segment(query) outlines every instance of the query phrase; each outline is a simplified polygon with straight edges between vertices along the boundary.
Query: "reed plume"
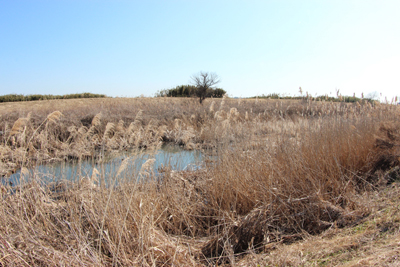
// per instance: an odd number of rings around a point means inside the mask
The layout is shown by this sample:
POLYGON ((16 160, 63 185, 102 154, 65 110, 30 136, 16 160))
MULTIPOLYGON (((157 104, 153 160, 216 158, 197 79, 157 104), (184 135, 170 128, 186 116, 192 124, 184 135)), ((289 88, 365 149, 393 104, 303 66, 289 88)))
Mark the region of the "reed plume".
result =
POLYGON ((216 121, 223 121, 225 117, 225 112, 222 110, 220 110, 216 112, 215 111, 214 118, 216 121))
POLYGON ((182 128, 182 124, 183 124, 181 119, 175 119, 174 122, 174 129, 177 130, 181 130, 182 128))
POLYGON ((225 105, 226 98, 226 94, 225 94, 222 99, 220 105, 219 111, 220 109, 220 111, 223 110, 223 109, 225 105))
POLYGON ((31 115, 31 113, 28 113, 28 116, 24 118, 20 118, 14 123, 10 133, 10 136, 14 135, 23 131, 23 130, 27 125, 30 119, 31 115))
POLYGON ((131 158, 129 157, 125 159, 121 162, 120 168, 119 166, 116 176, 116 177, 120 177, 121 173, 125 171, 128 166, 130 161, 131 161, 131 158))
POLYGON ((97 114, 96 114, 92 120, 91 126, 92 125, 94 127, 98 127, 96 128, 100 127, 101 123, 102 114, 101 112, 97 114))
POLYGON ((73 133, 77 133, 77 129, 76 126, 70 126, 67 128, 68 129, 66 130, 72 134, 73 133))
POLYGON ((47 116, 47 120, 50 122, 53 122, 54 123, 60 119, 63 114, 59 111, 55 111, 51 113, 47 116))
POLYGON ((28 180, 28 177, 30 173, 28 169, 26 167, 22 167, 20 171, 20 176, 21 178, 19 179, 23 179, 28 180))
POLYGON ((210 106, 209 110, 212 114, 214 111, 214 109, 215 101, 213 100, 210 106))
POLYGON ((123 120, 119 120, 118 125, 117 123, 116 129, 117 133, 124 134, 125 130, 124 126, 124 122, 123 120))
POLYGON ((152 173, 152 169, 156 159, 152 158, 147 160, 146 161, 142 166, 139 172, 139 176, 147 176, 147 177, 152 173))
POLYGON ((137 128, 142 126, 143 120, 143 110, 139 110, 137 114, 136 115, 134 122, 134 123, 137 128))
POLYGON ((100 254, 101 252, 102 244, 102 240, 104 232, 103 232, 105 221, 105 219, 107 215, 107 211, 114 191, 114 187, 116 183, 118 178, 122 178, 119 176, 125 171, 128 166, 129 161, 130 163, 131 158, 129 157, 122 161, 120 166, 118 169, 117 173, 114 178, 114 180, 111 185, 111 189, 109 192, 109 193, 102 220, 101 219, 101 224, 99 233, 99 237, 100 243, 99 241, 98 250, 100 254))
POLYGON ((82 136, 86 134, 88 130, 89 129, 85 126, 81 126, 78 130, 77 132, 82 136))
POLYGON ((94 136, 96 132, 96 128, 95 126, 91 126, 88 130, 86 134, 86 135, 89 139, 93 137, 94 136))
POLYGON ((91 179, 90 179, 93 184, 99 183, 99 179, 100 175, 99 171, 95 168, 93 168, 92 173, 91 179))
POLYGON ((190 122, 193 124, 194 124, 196 119, 196 115, 194 114, 192 114, 190 118, 190 122))
POLYGON ((128 127, 127 132, 128 136, 129 135, 133 133, 135 128, 135 123, 133 122, 132 121, 128 127))
POLYGON ((180 141, 184 144, 190 143, 188 142, 196 136, 196 135, 194 131, 193 127, 188 127, 187 130, 182 131, 182 136, 181 134, 180 141))
POLYGON ((110 122, 108 123, 107 123, 105 131, 103 137, 103 139, 110 138, 111 135, 113 135, 115 127, 115 124, 110 122))
POLYGON ((234 107, 230 109, 230 111, 228 115, 228 119, 233 120, 237 120, 239 116, 239 112, 238 112, 237 108, 234 107))

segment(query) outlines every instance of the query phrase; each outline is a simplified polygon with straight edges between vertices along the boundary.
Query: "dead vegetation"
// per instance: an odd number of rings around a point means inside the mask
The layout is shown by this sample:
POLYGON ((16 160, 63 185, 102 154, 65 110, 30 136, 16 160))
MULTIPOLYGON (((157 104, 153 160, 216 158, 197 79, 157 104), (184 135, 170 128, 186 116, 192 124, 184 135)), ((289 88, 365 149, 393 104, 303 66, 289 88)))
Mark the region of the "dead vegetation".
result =
POLYGON ((399 247, 400 237, 399 226, 400 228, 400 212, 399 183, 395 183, 380 190, 369 191, 359 196, 359 201, 369 208, 369 215, 359 221, 344 228, 332 227, 321 234, 316 236, 307 236, 302 241, 293 243, 289 245, 281 243, 272 243, 268 248, 269 254, 257 254, 251 251, 237 261, 237 266, 399 266, 400 258, 400 251, 399 247))
MULTIPOLYGON (((0 266, 110 265, 135 266, 154 266, 255 265, 343 265, 341 254, 348 262, 362 256, 361 248, 367 250, 350 232, 368 222, 370 218, 380 218, 379 226, 367 228, 374 233, 383 229, 397 238, 398 224, 397 211, 388 211, 387 216, 379 217, 382 212, 398 200, 390 190, 398 190, 400 146, 399 110, 396 106, 365 103, 348 104, 308 101, 285 101, 229 99, 207 99, 202 106, 192 99, 140 99, 58 100, 57 110, 51 110, 49 102, 1 104, 0 169, 3 175, 19 167, 26 181, 15 187, 3 183, 1 189, 0 220, 0 266), (62 182, 55 184, 42 184, 39 175, 24 168, 37 163, 95 156, 98 150, 116 150, 146 147, 150 153, 156 150, 161 142, 173 142, 184 146, 188 149, 213 148, 208 152, 213 155, 201 170, 179 172, 164 168, 162 180, 155 179, 151 167, 155 160, 151 157, 134 177, 125 177, 124 169, 131 164, 130 158, 124 160, 112 181, 115 186, 103 187, 96 169, 90 177, 82 177, 78 183, 62 182), (338 247, 329 245, 340 240, 338 247), (314 243, 321 248, 309 249, 314 243), (349 252, 358 251, 356 256, 349 252)), ((360 263, 373 264, 373 259, 360 263)))

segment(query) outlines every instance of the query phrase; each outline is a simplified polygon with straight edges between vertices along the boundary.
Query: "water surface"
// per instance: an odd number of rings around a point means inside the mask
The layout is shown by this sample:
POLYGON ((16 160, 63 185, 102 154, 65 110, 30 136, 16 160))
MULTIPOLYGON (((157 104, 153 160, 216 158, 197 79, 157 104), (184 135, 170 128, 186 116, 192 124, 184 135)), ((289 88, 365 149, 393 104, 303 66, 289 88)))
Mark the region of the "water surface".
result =
MULTIPOLYGON (((98 180, 104 182, 108 187, 111 183, 115 183, 115 177, 118 180, 124 179, 131 180, 145 179, 149 177, 160 178, 162 169, 166 167, 175 170, 192 170, 200 168, 202 160, 202 152, 195 150, 187 151, 178 146, 170 145, 165 145, 156 151, 127 151, 110 154, 100 155, 98 157, 84 160, 76 160, 43 165, 38 165, 29 170, 29 174, 22 174, 23 180, 27 180, 33 177, 45 183, 65 180, 76 182, 84 178, 92 177, 93 170, 95 169, 99 172, 98 180), (150 169, 142 169, 143 165, 148 159, 151 167, 150 169), (121 164, 124 160, 126 161, 124 165, 126 167, 120 169, 121 164)), ((3 182, 10 182, 14 185, 19 183, 21 176, 21 171, 19 170, 3 182)))

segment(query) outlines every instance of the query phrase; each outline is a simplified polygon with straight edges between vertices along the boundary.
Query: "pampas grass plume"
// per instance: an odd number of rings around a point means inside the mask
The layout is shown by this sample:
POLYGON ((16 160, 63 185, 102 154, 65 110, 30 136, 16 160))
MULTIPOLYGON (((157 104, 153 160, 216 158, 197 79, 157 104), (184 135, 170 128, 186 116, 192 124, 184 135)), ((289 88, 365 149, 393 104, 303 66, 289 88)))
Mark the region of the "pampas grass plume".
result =
POLYGON ((225 104, 226 94, 225 94, 222 99, 220 106, 220 109, 218 110, 222 110, 225 104))
POLYGON ((91 126, 88 131, 87 134, 88 137, 92 137, 95 133, 95 127, 93 126, 91 126))
POLYGON ((155 162, 155 160, 156 159, 152 158, 147 160, 146 161, 142 166, 139 173, 140 176, 147 175, 149 175, 152 169, 155 162))
POLYGON ((140 123, 143 119, 143 110, 139 110, 139 111, 136 116, 135 119, 135 121, 140 121, 140 123))
POLYGON ((210 106, 209 110, 210 112, 214 112, 214 109, 215 101, 213 100, 210 106))
POLYGON ((29 171, 26 167, 22 167, 21 170, 20 174, 21 172, 21 176, 28 176, 29 175, 29 171))
POLYGON ((99 127, 101 124, 102 113, 101 112, 97 114, 96 114, 92 121, 92 126, 97 127, 99 127))
POLYGON ((130 134, 134 131, 135 127, 135 126, 134 122, 131 122, 127 130, 127 133, 130 134))
POLYGON ((119 120, 118 125, 117 123, 116 131, 119 133, 123 134, 125 130, 124 126, 124 122, 123 120, 119 120))
POLYGON ((116 177, 120 176, 120 175, 127 167, 130 160, 130 157, 129 157, 125 159, 124 159, 121 164, 117 172, 116 177))
POLYGON ((98 170, 95 168, 93 168, 92 173, 91 179, 90 179, 92 183, 97 182, 97 183, 99 182, 99 178, 100 174, 98 170))
POLYGON ((55 122, 59 120, 62 115, 63 117, 63 114, 59 111, 55 111, 51 113, 47 116, 47 120, 51 122, 55 122))
POLYGON ((107 123, 105 131, 103 136, 104 138, 108 137, 114 132, 115 124, 110 122, 108 123, 107 123))
POLYGON ((67 129, 68 132, 73 133, 77 132, 77 130, 76 126, 69 126, 67 129))
POLYGON ((78 129, 78 133, 81 135, 87 134, 85 133, 88 131, 87 127, 83 126, 82 126, 78 129))
POLYGON ((19 118, 13 125, 13 127, 12 127, 10 135, 14 135, 20 132, 26 125, 28 121, 26 118, 19 118))
POLYGON ((10 133, 10 135, 14 135, 22 131, 25 127, 29 121, 31 116, 31 112, 29 112, 26 118, 20 118, 14 123, 10 133))

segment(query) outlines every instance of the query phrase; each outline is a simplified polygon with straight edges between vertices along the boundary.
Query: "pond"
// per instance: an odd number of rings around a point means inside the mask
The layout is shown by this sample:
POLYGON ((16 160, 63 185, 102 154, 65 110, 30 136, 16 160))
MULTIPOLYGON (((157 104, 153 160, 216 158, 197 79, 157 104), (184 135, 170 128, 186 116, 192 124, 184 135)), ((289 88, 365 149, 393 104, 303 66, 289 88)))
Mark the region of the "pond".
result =
POLYGON ((164 145, 159 150, 151 152, 147 151, 126 151, 110 154, 100 155, 95 159, 76 160, 43 165, 38 165, 28 170, 30 172, 21 175, 21 169, 7 178, 3 178, 3 183, 8 183, 12 185, 18 185, 22 175, 24 181, 34 177, 44 183, 55 182, 62 180, 67 180, 73 182, 77 182, 82 179, 92 177, 94 171, 98 181, 108 186, 121 180, 132 180, 145 179, 149 177, 160 178, 162 170, 165 167, 178 171, 183 170, 194 170, 201 167, 203 154, 197 150, 185 150, 178 146, 172 145, 164 145))

